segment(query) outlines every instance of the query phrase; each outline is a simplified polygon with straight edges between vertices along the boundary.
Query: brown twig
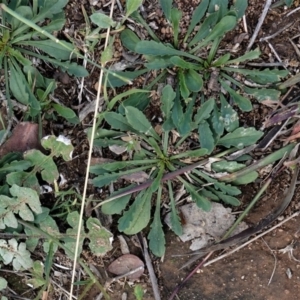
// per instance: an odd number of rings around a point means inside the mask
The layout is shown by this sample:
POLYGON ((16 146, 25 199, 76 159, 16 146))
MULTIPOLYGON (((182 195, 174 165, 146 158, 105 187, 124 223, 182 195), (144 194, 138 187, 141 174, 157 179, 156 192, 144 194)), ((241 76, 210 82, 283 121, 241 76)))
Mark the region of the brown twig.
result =
POLYGON ((150 279, 155 300, 161 300, 159 289, 156 276, 154 271, 152 263, 148 250, 148 248, 146 240, 142 235, 141 233, 138 234, 139 240, 139 241, 143 250, 143 253, 146 264, 149 274, 150 279))

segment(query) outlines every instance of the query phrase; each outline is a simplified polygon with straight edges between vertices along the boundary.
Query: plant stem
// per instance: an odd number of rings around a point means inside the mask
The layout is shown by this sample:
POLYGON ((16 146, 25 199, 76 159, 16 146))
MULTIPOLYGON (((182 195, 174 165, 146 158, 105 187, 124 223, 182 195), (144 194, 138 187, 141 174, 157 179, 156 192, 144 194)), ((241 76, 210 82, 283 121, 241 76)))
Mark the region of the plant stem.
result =
POLYGON ((156 42, 160 42, 159 38, 156 35, 153 31, 148 24, 136 10, 131 16, 133 17, 145 28, 148 33, 156 42))
POLYGON ((213 44, 212 45, 208 56, 207 61, 209 64, 210 65, 212 61, 215 56, 219 45, 221 40, 219 37, 218 39, 214 40, 213 44))
POLYGON ((85 296, 87 292, 89 292, 94 283, 92 280, 85 286, 85 287, 83 291, 79 297, 78 296, 78 300, 80 300, 84 299, 83 297, 85 296))
POLYGON ((190 134, 191 133, 189 133, 185 134, 184 136, 182 136, 180 140, 176 143, 175 148, 178 148, 182 143, 190 134))
POLYGON ((147 159, 143 160, 135 160, 128 164, 130 165, 133 164, 131 165, 140 164, 144 164, 157 163, 161 160, 158 159, 147 159))
MULTIPOLYGON (((70 258, 74 258, 74 253, 70 250, 67 247, 54 237, 38 228, 33 225, 22 220, 18 219, 18 223, 19 223, 28 228, 34 231, 57 244, 57 245, 63 249, 70 258)), ((110 298, 103 287, 98 280, 91 271, 84 263, 79 257, 77 260, 84 270, 93 281, 98 287, 102 293, 105 298, 105 299, 110 300, 110 298)))
MULTIPOLYGON (((133 174, 137 172, 146 170, 154 167, 156 165, 149 165, 145 166, 139 167, 132 169, 116 173, 120 176, 120 177, 126 175, 128 175, 133 174)), ((98 175, 101 176, 105 176, 103 175, 98 175)))
MULTIPOLYGON (((138 192, 147 188, 152 184, 153 180, 149 180, 139 185, 126 189, 120 193, 113 196, 103 201, 94 207, 94 209, 104 204, 124 196, 127 195, 131 194, 135 192, 138 192)), ((188 172, 200 166, 205 164, 209 161, 208 159, 204 159, 195 163, 182 168, 168 173, 164 175, 161 181, 162 182, 173 179, 178 176, 186 172, 188 172)), ((228 154, 233 152, 237 150, 234 148, 232 148, 217 154, 213 156, 217 157, 221 157, 228 154)))

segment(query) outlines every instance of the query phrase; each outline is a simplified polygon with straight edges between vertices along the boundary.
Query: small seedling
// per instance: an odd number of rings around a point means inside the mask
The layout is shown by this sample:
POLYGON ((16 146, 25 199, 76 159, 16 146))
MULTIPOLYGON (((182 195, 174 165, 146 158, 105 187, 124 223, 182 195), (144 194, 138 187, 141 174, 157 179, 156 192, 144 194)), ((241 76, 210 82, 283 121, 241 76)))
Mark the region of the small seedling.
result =
POLYGON ((144 291, 141 285, 136 285, 134 289, 134 294, 136 298, 136 300, 143 300, 144 292, 144 291))

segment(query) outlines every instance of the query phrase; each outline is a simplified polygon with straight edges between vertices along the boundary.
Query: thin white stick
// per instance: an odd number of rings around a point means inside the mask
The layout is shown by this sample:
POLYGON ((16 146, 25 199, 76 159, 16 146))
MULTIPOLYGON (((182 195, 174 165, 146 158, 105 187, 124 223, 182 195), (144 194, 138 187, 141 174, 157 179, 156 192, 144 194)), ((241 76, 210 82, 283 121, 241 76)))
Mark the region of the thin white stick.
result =
POLYGON ((283 67, 287 70, 288 70, 285 64, 286 63, 283 63, 276 51, 270 42, 268 40, 265 42, 267 42, 270 49, 273 53, 279 62, 283 64, 283 67))
POLYGON ((122 275, 117 276, 108 281, 107 280, 106 286, 107 286, 125 277, 127 277, 139 271, 144 269, 144 266, 139 266, 141 267, 138 267, 122 275))
POLYGON ((245 33, 248 33, 248 30, 246 17, 247 16, 243 15, 243 24, 245 33))
MULTIPOLYGON (((84 77, 82 77, 80 84, 80 89, 77 99, 78 97, 79 102, 79 106, 81 104, 83 91, 84 85, 84 77)), ((83 64, 84 68, 86 68, 87 62, 87 51, 85 51, 84 55, 84 59, 83 64)))
POLYGON ((292 14, 298 11, 299 9, 300 11, 300 7, 299 7, 295 9, 290 12, 285 16, 288 17, 292 14))
POLYGON ((267 0, 265 4, 265 6, 261 16, 259 19, 258 23, 252 36, 247 48, 247 51, 249 51, 254 43, 255 40, 258 34, 266 16, 272 2, 272 0, 267 0))
POLYGON ((275 272, 277 265, 277 258, 273 251, 264 239, 262 238, 263 241, 266 245, 270 251, 274 258, 274 265, 272 273, 269 280, 268 285, 269 286, 272 280, 275 273, 275 272))
POLYGON ((205 263, 204 266, 205 267, 214 263, 234 253, 248 245, 254 241, 265 235, 278 227, 279 227, 285 223, 293 218, 298 216, 300 213, 300 211, 297 211, 286 219, 276 225, 264 232, 258 235, 252 239, 243 244, 224 254, 220 256, 205 263))
POLYGON ((287 25, 280 29, 278 31, 271 35, 261 38, 260 39, 259 41, 261 42, 264 41, 271 39, 275 37, 287 29, 292 25, 293 25, 294 22, 291 22, 287 24, 287 25))
MULTIPOLYGON (((101 85, 103 77, 103 69, 101 69, 99 80, 96 102, 94 114, 92 131, 91 136, 88 158, 84 187, 81 206, 79 222, 78 227, 76 243, 74 257, 72 276, 70 291, 70 295, 69 300, 72 300, 75 277, 76 268, 78 252, 80 237, 84 210, 86 197, 89 175, 91 160, 93 149, 94 139, 96 128, 97 119, 97 115, 99 107, 101 89, 101 85)), ((104 49, 107 47, 110 33, 110 27, 107 30, 105 42, 104 49)), ((112 18, 114 7, 115 0, 111 2, 110 18, 112 18)), ((103 63, 101 67, 104 67, 103 63)))

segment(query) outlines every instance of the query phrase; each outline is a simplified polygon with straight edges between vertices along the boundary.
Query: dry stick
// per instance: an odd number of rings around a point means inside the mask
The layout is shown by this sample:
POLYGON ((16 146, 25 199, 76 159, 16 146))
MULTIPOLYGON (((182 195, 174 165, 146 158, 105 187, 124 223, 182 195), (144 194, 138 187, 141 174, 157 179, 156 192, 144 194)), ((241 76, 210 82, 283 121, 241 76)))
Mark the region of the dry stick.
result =
POLYGON ((246 17, 247 16, 243 15, 243 24, 245 33, 248 33, 248 29, 247 24, 246 17))
POLYGON ((300 57, 300 51, 296 44, 289 38, 288 38, 294 49, 298 57, 299 59, 300 57))
MULTIPOLYGON (((99 107, 101 87, 103 76, 103 68, 100 73, 98 88, 95 109, 94 114, 92 131, 91 136, 88 158, 84 187, 81 206, 80 215, 77 234, 76 244, 75 248, 73 268, 72 275, 70 291, 70 295, 69 299, 72 300, 73 290, 74 285, 76 268, 79 245, 81 232, 82 222, 85 204, 89 174, 92 154, 95 134, 97 121, 97 114, 99 107)), ((107 30, 105 42, 104 49, 107 47, 110 33, 110 26, 107 30)), ((115 0, 112 0, 110 14, 110 18, 112 18, 115 0)), ((105 66, 102 63, 102 67, 105 66)))
POLYGON ((300 7, 299 7, 295 9, 290 12, 285 16, 288 17, 299 10, 300 10, 300 7))
POLYGON ((287 70, 288 70, 286 66, 282 61, 275 49, 269 41, 267 40, 268 45, 270 49, 273 53, 279 62, 283 64, 283 67, 287 70))
MULTIPOLYGON (((51 279, 52 280, 50 280, 52 284, 56 285, 58 289, 62 290, 66 295, 70 295, 69 292, 57 283, 51 279)), ((74 300, 78 299, 74 296, 72 296, 73 300, 74 300)))
POLYGON ((107 287, 111 284, 123 278, 131 275, 139 271, 144 269, 144 266, 139 266, 141 267, 138 267, 128 272, 118 276, 114 277, 106 282, 106 285, 107 287))
POLYGON ((293 26, 294 21, 292 21, 282 28, 281 28, 273 34, 262 38, 261 37, 259 41, 262 42, 262 41, 266 41, 275 37, 281 33, 282 32, 289 28, 292 24, 293 26))
POLYGON ((157 280, 153 267, 149 253, 147 247, 148 247, 147 244, 146 240, 141 234, 140 236, 140 240, 143 247, 143 253, 148 271, 149 273, 150 280, 151 282, 155 300, 161 300, 160 294, 157 282, 157 280))
POLYGON ((246 50, 249 51, 254 43, 255 40, 262 25, 269 9, 272 2, 272 0, 267 0, 265 4, 265 6, 261 16, 259 19, 258 23, 255 29, 254 33, 251 38, 246 50))

